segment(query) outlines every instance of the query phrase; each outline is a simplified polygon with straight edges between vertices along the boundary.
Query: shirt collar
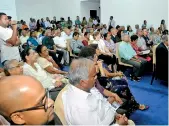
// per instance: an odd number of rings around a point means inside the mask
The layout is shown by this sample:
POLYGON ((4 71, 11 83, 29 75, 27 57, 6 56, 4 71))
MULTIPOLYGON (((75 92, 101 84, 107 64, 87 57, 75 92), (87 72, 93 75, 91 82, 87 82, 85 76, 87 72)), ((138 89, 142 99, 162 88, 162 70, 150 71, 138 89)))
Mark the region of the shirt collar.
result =
POLYGON ((77 94, 77 96, 81 96, 79 97, 86 99, 92 94, 90 93, 89 93, 78 88, 72 85, 70 85, 70 89, 71 88, 73 92, 77 94))

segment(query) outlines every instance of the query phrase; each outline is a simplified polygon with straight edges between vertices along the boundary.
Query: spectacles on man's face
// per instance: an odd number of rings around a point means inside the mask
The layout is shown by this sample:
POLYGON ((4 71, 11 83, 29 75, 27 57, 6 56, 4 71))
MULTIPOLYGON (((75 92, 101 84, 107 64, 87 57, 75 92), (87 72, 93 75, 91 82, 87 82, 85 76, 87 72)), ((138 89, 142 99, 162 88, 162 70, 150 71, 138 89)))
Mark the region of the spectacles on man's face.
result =
POLYGON ((37 105, 33 107, 23 109, 12 112, 9 117, 11 117, 12 114, 19 112, 32 111, 33 110, 44 109, 45 111, 46 112, 47 112, 48 106, 49 92, 49 90, 47 89, 45 89, 45 94, 37 105))

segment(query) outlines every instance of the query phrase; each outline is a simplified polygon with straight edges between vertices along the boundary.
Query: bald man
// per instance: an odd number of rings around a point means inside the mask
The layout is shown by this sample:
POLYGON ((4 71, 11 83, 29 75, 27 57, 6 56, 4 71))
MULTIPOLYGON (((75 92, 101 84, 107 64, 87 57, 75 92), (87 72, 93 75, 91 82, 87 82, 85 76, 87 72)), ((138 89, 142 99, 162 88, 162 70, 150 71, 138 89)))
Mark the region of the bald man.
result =
MULTIPOLYGON (((11 77, 6 77, 0 80, 0 107, 0 114, 4 116, 9 122, 20 125, 35 125, 50 124, 50 122, 53 124, 54 117, 56 117, 53 112, 53 108, 54 102, 49 98, 49 94, 47 90, 45 90, 40 82, 33 78, 28 76, 9 76, 11 77)), ((57 121, 57 125, 61 124, 59 120, 58 119, 54 120, 57 121)))

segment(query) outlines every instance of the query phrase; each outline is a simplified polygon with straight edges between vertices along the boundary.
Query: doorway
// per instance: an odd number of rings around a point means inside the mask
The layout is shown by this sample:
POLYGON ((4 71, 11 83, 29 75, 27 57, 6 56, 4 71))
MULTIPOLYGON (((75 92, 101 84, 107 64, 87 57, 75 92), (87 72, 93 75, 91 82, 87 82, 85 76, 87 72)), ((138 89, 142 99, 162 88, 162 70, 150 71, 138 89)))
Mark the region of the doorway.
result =
POLYGON ((90 10, 90 15, 92 18, 96 18, 97 16, 97 10, 90 10))

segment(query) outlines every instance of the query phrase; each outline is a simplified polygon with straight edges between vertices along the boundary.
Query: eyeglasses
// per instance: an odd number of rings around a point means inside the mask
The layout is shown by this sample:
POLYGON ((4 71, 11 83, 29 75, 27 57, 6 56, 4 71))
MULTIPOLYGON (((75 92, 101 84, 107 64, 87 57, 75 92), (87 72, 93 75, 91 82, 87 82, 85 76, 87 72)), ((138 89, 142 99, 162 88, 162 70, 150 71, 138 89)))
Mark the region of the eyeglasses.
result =
POLYGON ((11 117, 11 115, 17 112, 31 111, 33 110, 44 109, 45 111, 46 112, 47 112, 48 106, 49 92, 49 90, 47 89, 45 89, 45 94, 40 102, 38 103, 39 105, 32 107, 19 110, 12 112, 9 117, 11 117), (44 100, 45 100, 45 101, 44 102, 44 100))

